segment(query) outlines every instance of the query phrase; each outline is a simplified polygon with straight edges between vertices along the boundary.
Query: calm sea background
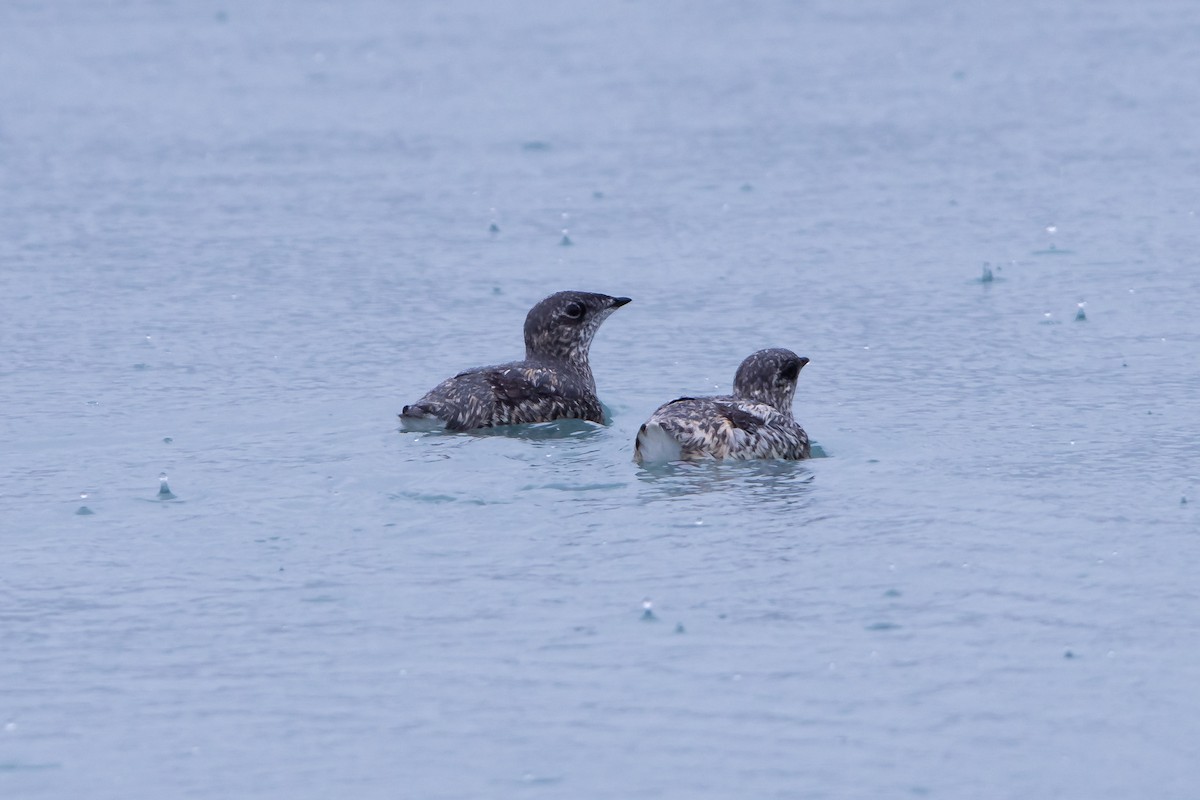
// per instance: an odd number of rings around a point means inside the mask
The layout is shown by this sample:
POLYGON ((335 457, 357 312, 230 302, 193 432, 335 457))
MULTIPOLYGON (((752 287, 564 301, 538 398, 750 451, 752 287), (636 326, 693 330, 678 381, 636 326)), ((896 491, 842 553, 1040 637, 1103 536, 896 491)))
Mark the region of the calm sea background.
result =
POLYGON ((197 2, 4 0, 0 7, 0 790, 2 798, 606 798, 1196 798, 1200 771, 1200 5, 1192 2, 529 2, 197 2), (521 356, 521 321, 534 301, 563 288, 633 296, 599 331, 591 360, 612 425, 454 436, 398 433, 396 412, 453 371, 521 356), (633 434, 656 405, 680 395, 726 391, 743 356, 774 345, 805 354, 795 413, 829 457, 803 462, 642 469, 631 463, 633 434))

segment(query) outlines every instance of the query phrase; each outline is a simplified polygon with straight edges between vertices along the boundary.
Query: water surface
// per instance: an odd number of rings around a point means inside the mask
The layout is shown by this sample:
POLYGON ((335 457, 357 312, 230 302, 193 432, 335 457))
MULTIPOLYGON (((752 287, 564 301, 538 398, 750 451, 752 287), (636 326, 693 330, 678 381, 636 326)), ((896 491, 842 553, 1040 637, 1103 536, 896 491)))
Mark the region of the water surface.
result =
POLYGON ((909 797, 1189 798, 1194 792, 1200 723, 1196 576, 1200 406, 1196 188, 1200 183, 1200 10, 1186 2, 971 5, 904 2, 569 4, 248 3, 226 6, 116 1, 6 4, 0 14, 0 521, 6 555, 0 577, 0 794, 23 798, 909 797), (592 363, 613 424, 494 435, 400 434, 394 414, 452 371, 520 356, 523 314, 542 296, 566 287, 633 296, 596 336, 592 363), (635 430, 658 404, 682 394, 726 392, 742 357, 772 345, 812 358, 801 375, 795 413, 831 457, 804 462, 641 469, 631 462, 635 430))

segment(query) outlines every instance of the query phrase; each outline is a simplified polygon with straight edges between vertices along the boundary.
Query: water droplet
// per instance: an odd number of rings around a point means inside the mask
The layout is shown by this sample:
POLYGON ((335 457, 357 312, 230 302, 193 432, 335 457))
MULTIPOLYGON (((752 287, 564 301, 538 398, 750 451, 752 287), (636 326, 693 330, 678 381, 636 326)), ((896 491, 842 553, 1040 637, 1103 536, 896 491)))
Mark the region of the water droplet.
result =
POLYGON ((560 246, 569 246, 573 245, 573 242, 569 236, 569 232, 567 228, 562 228, 562 237, 560 241, 560 246))
POLYGON ((166 444, 170 444, 173 443, 173 438, 168 436, 169 437, 164 437, 162 441, 166 444))
POLYGON ((680 622, 675 626, 674 633, 678 634, 682 634, 686 632, 684 625, 680 622))
POLYGON ((94 513, 90 508, 85 505, 79 507, 75 513, 77 515, 85 516, 88 515, 93 515, 94 513))
POLYGON ((1187 505, 1188 501, 1186 496, 1182 497, 1181 496, 1180 505, 1187 505))
POLYGON ((491 222, 488 229, 489 233, 495 234, 500 232, 499 226, 495 222, 491 222))
POLYGON ((159 476, 160 486, 158 493, 158 498, 161 500, 166 500, 175 499, 176 497, 172 492, 168 483, 168 477, 165 472, 161 472, 159 476))
POLYGON ((644 621, 657 621, 657 618, 653 611, 653 603, 649 597, 643 599, 642 603, 643 613, 640 618, 644 621))
POLYGON ((982 275, 980 279, 982 283, 989 283, 994 281, 994 277, 993 272, 989 264, 985 262, 982 268, 982 275))
POLYGON ((1077 310, 1074 318, 1076 322, 1077 321, 1086 321, 1087 317, 1085 311, 1086 302, 1079 302, 1077 305, 1077 310))

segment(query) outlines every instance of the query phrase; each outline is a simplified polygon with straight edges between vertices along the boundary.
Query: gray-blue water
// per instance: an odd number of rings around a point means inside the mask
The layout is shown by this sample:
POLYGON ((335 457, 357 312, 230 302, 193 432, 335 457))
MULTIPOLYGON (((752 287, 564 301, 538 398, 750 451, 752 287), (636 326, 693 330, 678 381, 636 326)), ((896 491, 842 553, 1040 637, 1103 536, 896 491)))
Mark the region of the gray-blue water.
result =
POLYGON ((968 798, 1194 798, 1200 778, 1200 247, 1200 6, 1189 2, 624 2, 618 3, 5 1, 0 11, 0 796, 7 798, 968 798), (592 361, 612 426, 504 436, 400 434, 395 412, 455 370, 520 356, 523 314, 541 296, 566 287, 634 297, 598 333, 592 361), (813 359, 801 375, 795 413, 831 457, 798 464, 742 464, 644 470, 630 462, 635 430, 658 404, 680 395, 724 391, 745 354, 785 346, 813 359))

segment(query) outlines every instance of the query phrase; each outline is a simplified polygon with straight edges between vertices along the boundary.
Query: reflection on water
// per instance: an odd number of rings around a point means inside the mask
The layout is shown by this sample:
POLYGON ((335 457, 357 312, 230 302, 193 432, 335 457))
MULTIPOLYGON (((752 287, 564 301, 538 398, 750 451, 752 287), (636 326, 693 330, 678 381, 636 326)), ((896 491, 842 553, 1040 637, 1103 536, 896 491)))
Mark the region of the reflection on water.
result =
POLYGON ((591 422, 575 419, 564 419, 551 422, 526 425, 501 426, 470 431, 471 435, 486 437, 501 437, 526 440, 536 442, 568 439, 577 440, 591 440, 606 433, 606 428, 591 422))
POLYGON ((244 4, 208 15, 185 3, 57 1, 0 4, 0 109, 0 169, 15 191, 0 192, 0 512, 5 548, 0 686, 12 689, 0 723, 0 798, 120 797, 135 772, 146 796, 323 798, 350 786, 355 796, 481 797, 561 779, 564 797, 966 796, 983 784, 996 796, 1185 797, 1196 759, 1181 742, 1200 740, 1200 714, 1171 713, 1195 693, 1196 437, 1195 148, 1162 146, 1200 96, 1197 4, 1063 2, 1035 4, 860 3, 625 4, 316 2, 244 4), (444 378, 443 365, 488 363, 519 348, 518 328, 532 300, 568 287, 635 295, 590 353, 612 426, 573 421, 460 433, 393 432, 402 400, 444 378), (665 398, 723 392, 745 352, 789 341, 810 355, 795 410, 835 456, 808 461, 634 465, 635 430, 665 398))
POLYGON ((576 419, 563 419, 550 422, 533 424, 499 426, 461 431, 450 431, 441 426, 431 429, 423 429, 418 427, 400 428, 399 433, 413 435, 418 434, 428 438, 449 436, 454 437, 470 436, 479 437, 498 437, 533 441, 575 439, 585 440, 602 434, 607 428, 588 421, 576 419))
POLYGON ((642 488, 641 499, 648 502, 658 498, 677 498, 691 495, 728 494, 730 500, 738 504, 759 506, 772 504, 782 506, 802 505, 813 490, 814 472, 802 461, 705 461, 701 462, 678 462, 669 464, 640 467, 636 474, 642 488))

